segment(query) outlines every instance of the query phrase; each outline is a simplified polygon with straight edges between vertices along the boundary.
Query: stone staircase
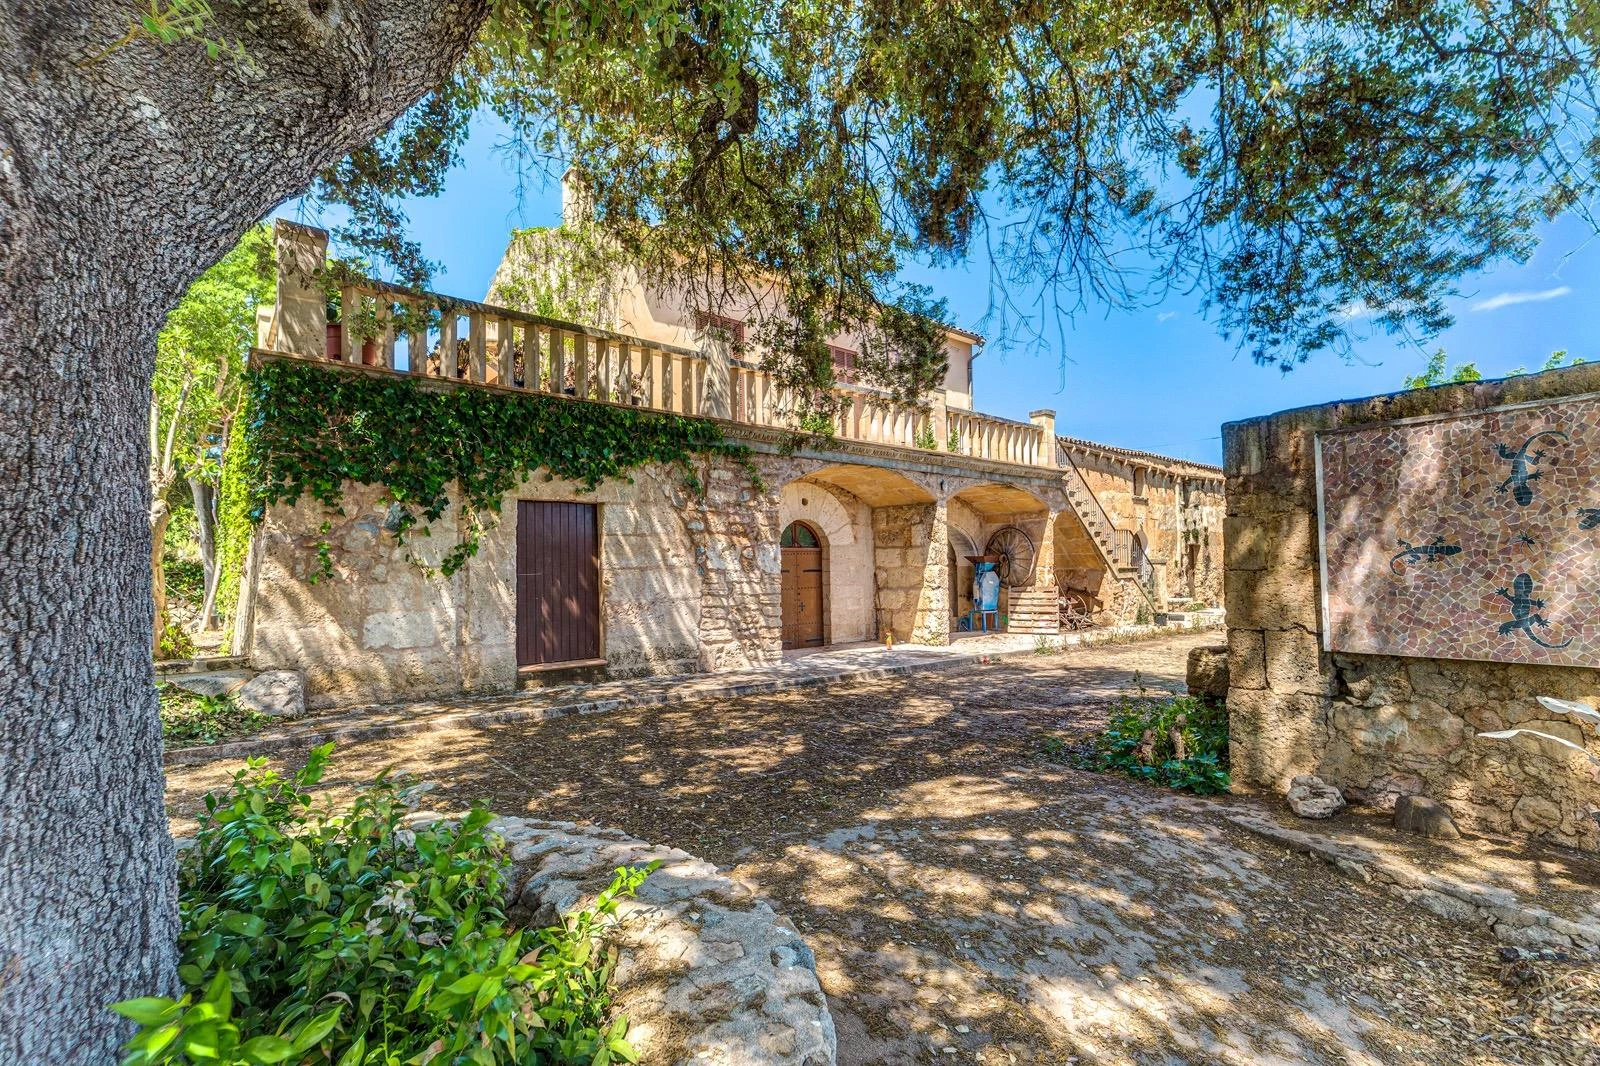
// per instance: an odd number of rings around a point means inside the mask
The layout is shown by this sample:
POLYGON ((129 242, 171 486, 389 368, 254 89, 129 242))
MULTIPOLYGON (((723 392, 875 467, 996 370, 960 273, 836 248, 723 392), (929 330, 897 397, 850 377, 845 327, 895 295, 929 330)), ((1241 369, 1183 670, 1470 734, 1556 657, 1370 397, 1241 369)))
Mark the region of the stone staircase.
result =
POLYGON ((1137 569, 1118 560, 1116 549, 1116 528, 1093 493, 1068 451, 1058 444, 1058 465, 1061 469, 1066 495, 1077 516, 1089 535, 1109 572, 1119 580, 1130 583, 1137 589, 1154 615, 1159 610, 1150 593, 1138 579, 1137 569))

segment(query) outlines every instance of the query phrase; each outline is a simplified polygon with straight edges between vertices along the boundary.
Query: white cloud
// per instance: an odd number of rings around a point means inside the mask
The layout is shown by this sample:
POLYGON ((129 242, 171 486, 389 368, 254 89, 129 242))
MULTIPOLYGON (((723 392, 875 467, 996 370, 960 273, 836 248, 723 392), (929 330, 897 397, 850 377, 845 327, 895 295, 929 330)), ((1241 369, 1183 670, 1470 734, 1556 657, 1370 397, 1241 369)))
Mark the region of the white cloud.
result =
POLYGON ((1163 323, 1175 317, 1177 313, 1173 311, 1164 311, 1159 313, 1155 316, 1158 323, 1163 323))
POLYGON ((1520 304, 1546 301, 1560 298, 1570 294, 1572 289, 1564 285, 1550 289, 1537 291, 1503 292, 1470 305, 1473 312, 1491 311, 1520 304))

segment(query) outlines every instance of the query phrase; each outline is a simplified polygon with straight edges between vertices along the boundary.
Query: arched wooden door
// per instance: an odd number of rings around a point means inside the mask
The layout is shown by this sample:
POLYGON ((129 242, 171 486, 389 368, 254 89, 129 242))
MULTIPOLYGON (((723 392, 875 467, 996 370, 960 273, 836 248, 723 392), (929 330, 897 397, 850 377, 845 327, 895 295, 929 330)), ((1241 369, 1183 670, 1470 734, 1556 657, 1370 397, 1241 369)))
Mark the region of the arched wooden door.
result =
POLYGON ((784 648, 816 647, 824 644, 823 607, 825 580, 821 542, 815 530, 805 523, 795 522, 786 527, 781 536, 782 568, 782 644, 784 648))

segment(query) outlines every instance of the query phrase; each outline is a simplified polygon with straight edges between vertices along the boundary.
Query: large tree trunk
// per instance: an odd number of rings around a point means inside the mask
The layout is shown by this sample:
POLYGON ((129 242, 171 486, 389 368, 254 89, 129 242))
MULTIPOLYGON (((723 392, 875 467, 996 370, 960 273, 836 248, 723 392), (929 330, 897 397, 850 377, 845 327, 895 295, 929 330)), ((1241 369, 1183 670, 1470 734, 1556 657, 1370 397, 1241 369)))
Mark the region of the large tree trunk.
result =
POLYGON ((318 0, 250 5, 255 30, 228 0, 218 3, 217 36, 242 39, 257 70, 207 60, 198 45, 136 42, 86 66, 84 59, 120 36, 140 6, 120 0, 11 0, 0 7, 0 1063, 109 1064, 128 1029, 105 1009, 119 998, 175 990, 175 862, 164 813, 160 733, 150 659, 152 608, 146 419, 157 329, 186 286, 274 205, 305 188, 316 171, 367 138, 438 82, 461 57, 485 15, 487 0, 318 0))

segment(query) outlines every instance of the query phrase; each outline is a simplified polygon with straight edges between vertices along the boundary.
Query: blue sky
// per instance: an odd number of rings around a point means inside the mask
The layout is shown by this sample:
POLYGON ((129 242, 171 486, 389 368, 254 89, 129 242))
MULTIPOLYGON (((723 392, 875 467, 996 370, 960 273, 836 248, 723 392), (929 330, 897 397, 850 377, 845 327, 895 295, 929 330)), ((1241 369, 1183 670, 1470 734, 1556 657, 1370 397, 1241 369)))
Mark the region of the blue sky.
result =
MULTIPOLYGON (((1353 361, 1325 354, 1287 374, 1254 365, 1200 315, 1200 295, 1173 295, 1157 305, 1130 312, 1090 306, 1059 332, 1046 322, 1047 344, 1012 347, 991 343, 975 366, 976 407, 983 412, 1020 419, 1039 407, 1054 407, 1060 433, 1211 463, 1221 463, 1220 423, 1293 407, 1390 391, 1423 367, 1434 347, 1445 347, 1452 363, 1474 361, 1489 378, 1521 366, 1535 368, 1562 347, 1588 359, 1600 359, 1600 317, 1585 312, 1600 291, 1600 242, 1578 219, 1564 218, 1545 228, 1539 249, 1526 264, 1507 264, 1462 280, 1460 297, 1452 301, 1457 324, 1420 350, 1380 334, 1357 343, 1353 361)), ((442 197, 412 202, 407 208, 426 255, 445 267, 434 288, 463 297, 482 298, 512 227, 553 224, 559 220, 559 191, 533 185, 520 198, 510 156, 496 150, 497 129, 489 122, 479 123, 442 197)), ((906 276, 927 284, 948 301, 955 324, 990 333, 988 262, 976 261, 960 268, 911 268, 906 276)), ((1025 306, 1033 294, 1013 291, 1013 302, 1025 306)), ((278 213, 303 218, 293 203, 278 213)))

